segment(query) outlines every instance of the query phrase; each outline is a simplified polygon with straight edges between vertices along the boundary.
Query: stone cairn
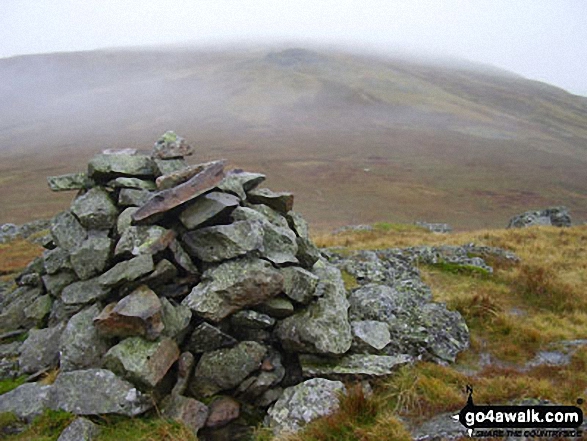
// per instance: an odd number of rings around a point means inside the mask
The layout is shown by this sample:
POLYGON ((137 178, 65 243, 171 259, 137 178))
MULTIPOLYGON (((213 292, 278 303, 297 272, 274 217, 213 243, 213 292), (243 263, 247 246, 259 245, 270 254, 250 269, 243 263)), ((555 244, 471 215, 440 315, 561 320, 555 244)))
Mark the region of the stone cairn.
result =
MULTIPOLYGON (((155 145, 150 155, 131 150, 105 151, 90 160, 87 172, 48 178, 52 191, 79 190, 69 209, 53 217, 44 255, 30 264, 17 281, 20 287, 1 296, 0 330, 29 330, 26 342, 0 345, 0 376, 41 373, 60 368, 53 385, 29 382, 0 397, 0 412, 10 411, 27 421, 47 408, 64 410, 82 416, 113 414, 136 416, 155 408, 167 417, 178 420, 202 436, 227 427, 245 427, 244 416, 255 415, 277 433, 294 432, 313 419, 336 411, 344 379, 368 379, 391 374, 397 367, 421 358, 447 363, 468 346, 468 330, 460 315, 433 301, 414 266, 402 256, 363 252, 349 257, 317 249, 309 239, 307 222, 293 210, 293 194, 259 187, 265 176, 240 170, 224 171, 224 160, 188 166, 183 156, 192 154, 192 148, 172 132, 167 132, 155 145), (341 269, 356 279, 357 285, 346 290, 341 269)), ((67 431, 86 430, 90 420, 78 419, 67 431)))

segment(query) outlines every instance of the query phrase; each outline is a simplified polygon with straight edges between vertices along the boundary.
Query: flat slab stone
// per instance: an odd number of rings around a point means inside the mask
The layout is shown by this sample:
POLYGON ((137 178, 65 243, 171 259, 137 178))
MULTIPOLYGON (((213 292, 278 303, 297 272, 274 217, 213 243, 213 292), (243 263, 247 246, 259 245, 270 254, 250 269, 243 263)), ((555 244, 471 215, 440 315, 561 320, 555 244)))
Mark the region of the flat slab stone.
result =
POLYGON ((89 177, 98 180, 105 180, 109 181, 114 178, 126 176, 129 177, 152 177, 154 174, 154 165, 150 157, 145 155, 131 154, 99 154, 90 160, 88 167, 88 173, 89 177))
POLYGON ((121 207, 128 207, 132 206, 139 207, 147 203, 154 193, 148 190, 143 189, 129 188, 124 188, 120 190, 118 200, 118 205, 121 207))
POLYGON ((287 192, 274 192, 266 188, 259 188, 247 192, 248 201, 254 204, 264 204, 285 215, 292 210, 294 201, 294 194, 287 192))
POLYGON ((260 222, 240 221, 227 225, 221 225, 203 228, 198 230, 186 233, 182 237, 183 242, 187 249, 188 253, 206 262, 218 262, 242 256, 252 251, 263 249, 263 233, 260 222))
POLYGON ((128 416, 137 416, 152 408, 154 403, 150 396, 140 392, 129 382, 120 378, 110 371, 105 369, 89 369, 60 373, 51 389, 50 399, 52 408, 66 411, 78 415, 93 415, 116 414, 128 416))
POLYGON ((185 182, 205 169, 210 163, 203 163, 205 164, 189 165, 185 164, 181 167, 160 176, 156 179, 156 187, 160 190, 169 189, 185 182))
POLYGON ((137 178, 127 177, 120 177, 112 180, 107 183, 106 186, 112 188, 123 188, 136 189, 151 190, 155 190, 157 187, 154 181, 150 180, 146 180, 137 178))
POLYGON ((278 294, 283 288, 283 276, 268 262, 258 259, 242 258, 225 262, 205 272, 202 277, 202 281, 198 284, 184 300, 182 304, 188 307, 197 314, 216 323, 231 314, 247 306, 258 304, 278 294))
POLYGON ((112 268, 97 278, 101 286, 106 287, 112 287, 139 279, 141 277, 150 273, 155 269, 154 265, 153 258, 150 254, 143 254, 129 260, 118 263, 112 268))
POLYGON ((395 356, 364 354, 359 354, 347 355, 338 360, 334 361, 316 356, 305 354, 300 354, 299 358, 303 376, 307 378, 321 377, 338 379, 346 376, 369 377, 378 377, 388 375, 392 373, 399 367, 411 362, 413 359, 410 355, 404 354, 400 354, 395 356))
POLYGON ((72 283, 64 288, 61 293, 61 299, 66 305, 79 304, 86 304, 101 300, 108 296, 110 289, 106 286, 101 284, 98 278, 86 280, 72 283))
POLYGON ((214 188, 224 178, 224 169, 225 161, 216 161, 211 163, 199 173, 194 176, 187 181, 175 187, 155 193, 151 199, 144 205, 139 208, 132 216, 134 223, 147 223, 154 219, 159 215, 181 205, 214 188))
POLYGON ((91 188, 95 184, 92 180, 87 177, 86 173, 72 173, 56 176, 47 177, 47 181, 50 189, 55 192, 87 189, 91 188))
POLYGON ((109 337, 120 337, 141 336, 153 340, 159 337, 164 328, 162 317, 162 305, 161 301, 157 295, 144 284, 118 302, 107 305, 94 320, 94 325, 99 331, 101 335, 109 337))
POLYGON ((239 198, 230 194, 218 192, 210 192, 198 198, 179 215, 181 221, 187 229, 194 229, 212 221, 219 216, 225 215, 239 205, 239 198))
POLYGON ((42 280, 44 285, 46 289, 51 295, 55 297, 59 297, 65 287, 79 279, 73 271, 66 270, 62 270, 53 274, 49 274, 42 276, 42 280))
POLYGON ((151 342, 139 337, 130 337, 113 346, 104 356, 104 366, 112 371, 145 389, 152 389, 161 381, 171 367, 179 357, 180 353, 178 346, 172 339, 167 338, 163 338, 157 341, 151 342))

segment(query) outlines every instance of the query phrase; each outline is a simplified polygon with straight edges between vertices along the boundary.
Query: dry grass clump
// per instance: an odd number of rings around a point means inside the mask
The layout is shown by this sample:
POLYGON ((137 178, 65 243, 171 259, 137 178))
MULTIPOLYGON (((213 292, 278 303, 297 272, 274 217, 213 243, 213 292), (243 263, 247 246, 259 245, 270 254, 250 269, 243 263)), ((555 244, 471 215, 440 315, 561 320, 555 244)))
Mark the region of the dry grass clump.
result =
MULTIPOLYGON (((0 276, 11 276, 25 268, 33 259, 41 255, 43 251, 43 247, 31 243, 23 239, 19 239, 14 241, 0 245, 0 276)), ((10 277, 6 277, 8 280, 10 277)))

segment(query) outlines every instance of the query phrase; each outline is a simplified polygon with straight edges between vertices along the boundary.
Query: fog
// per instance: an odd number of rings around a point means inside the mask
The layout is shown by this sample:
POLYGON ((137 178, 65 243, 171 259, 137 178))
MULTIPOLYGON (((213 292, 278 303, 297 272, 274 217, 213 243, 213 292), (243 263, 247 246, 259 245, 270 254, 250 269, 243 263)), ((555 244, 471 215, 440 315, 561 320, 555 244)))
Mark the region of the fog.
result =
POLYGON ((587 58, 584 44, 587 39, 587 27, 583 24, 587 13, 587 2, 580 0, 446 0, 363 1, 334 0, 283 2, 264 0, 235 1, 231 0, 170 1, 144 0, 96 0, 81 2, 74 0, 57 0, 49 2, 34 0, 3 0, 0 4, 0 58, 23 54, 86 50, 110 47, 150 46, 188 44, 200 47, 232 48, 244 45, 288 43, 297 46, 342 47, 390 54, 399 51, 437 57, 459 58, 488 64, 561 87, 575 94, 587 95, 587 58))

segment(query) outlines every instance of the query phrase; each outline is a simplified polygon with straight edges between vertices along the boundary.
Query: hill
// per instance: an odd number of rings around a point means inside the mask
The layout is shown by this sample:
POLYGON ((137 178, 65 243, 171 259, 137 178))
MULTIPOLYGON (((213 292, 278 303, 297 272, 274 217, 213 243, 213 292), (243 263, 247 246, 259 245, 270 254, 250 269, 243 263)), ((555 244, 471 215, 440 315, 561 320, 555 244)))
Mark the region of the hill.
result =
POLYGON ((420 220, 448 222, 458 229, 504 226, 511 215, 533 208, 565 204, 571 209, 574 220, 587 218, 587 180, 584 173, 587 160, 587 98, 575 96, 557 88, 484 66, 455 64, 300 49, 203 52, 192 49, 100 51, 26 56, 0 59, 0 217, 0 222, 17 222, 49 216, 68 206, 71 196, 50 197, 42 176, 70 172, 102 148, 150 148, 152 141, 167 130, 174 130, 197 147, 194 163, 225 157, 235 166, 267 173, 272 189, 294 189, 298 208, 318 230, 342 225, 382 221, 409 222, 420 220))

